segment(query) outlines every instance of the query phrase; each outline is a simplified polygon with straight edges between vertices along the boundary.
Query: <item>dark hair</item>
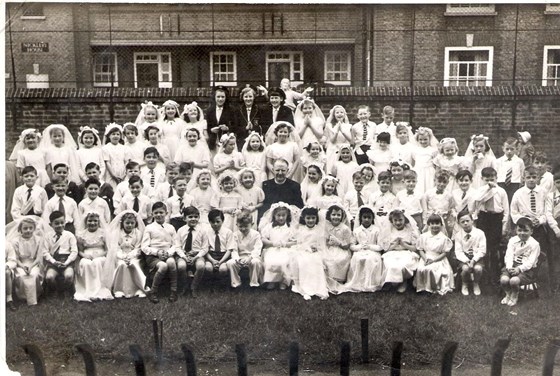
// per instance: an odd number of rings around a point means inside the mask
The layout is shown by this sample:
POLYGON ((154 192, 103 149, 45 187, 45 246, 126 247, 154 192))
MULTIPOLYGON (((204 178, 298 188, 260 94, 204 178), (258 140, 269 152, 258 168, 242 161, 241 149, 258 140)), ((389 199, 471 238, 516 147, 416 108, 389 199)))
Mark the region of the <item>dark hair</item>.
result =
POLYGON ((529 218, 525 217, 523 217, 519 219, 516 224, 516 227, 523 229, 527 229, 532 230, 534 226, 532 222, 529 218))
POLYGON ((504 141, 504 145, 509 144, 507 145, 515 146, 513 147, 517 146, 518 142, 519 141, 515 138, 513 137, 509 137, 504 141))
POLYGON ((160 132, 160 129, 157 127, 153 125, 149 125, 149 126, 145 128, 144 133, 144 137, 147 141, 149 137, 149 131, 153 129, 158 130, 156 131, 160 132))
POLYGON ((537 168, 533 165, 530 165, 526 167, 524 171, 524 175, 526 176, 530 175, 534 175, 538 176, 538 172, 537 168))
POLYGON ((435 214, 431 214, 428 218, 426 223, 429 225, 430 224, 438 224, 443 225, 442 219, 439 215, 435 214))
POLYGON ((323 147, 322 146, 319 142, 316 141, 312 141, 307 144, 304 149, 309 153, 311 149, 312 145, 318 145, 320 149, 320 151, 323 151, 323 147))
POLYGON ((139 132, 138 133, 138 128, 136 127, 134 123, 128 122, 130 123, 125 123, 123 127, 123 133, 127 130, 133 130, 136 136, 138 136, 139 132))
POLYGON ((390 171, 383 171, 378 174, 378 182, 384 180, 390 180, 392 179, 392 175, 390 171))
POLYGON ((68 179, 66 178, 61 177, 56 175, 54 175, 51 180, 51 182, 53 186, 60 183, 65 183, 67 186, 68 184, 68 179))
POLYGON ((189 132, 194 131, 197 135, 198 139, 202 138, 201 137, 199 130, 195 128, 188 128, 185 132, 185 139, 186 139, 189 132))
POLYGON ((180 174, 184 174, 187 172, 193 172, 193 167, 191 163, 187 162, 181 162, 179 165, 179 172, 180 174))
POLYGON ((165 168, 166 172, 174 170, 175 168, 179 168, 179 165, 175 162, 171 162, 167 164, 165 168))
POLYGON ((403 172, 406 171, 410 170, 410 166, 406 163, 403 162, 402 165, 400 162, 396 161, 391 161, 389 165, 389 169, 391 169, 393 167, 401 167, 403 170, 403 172))
POLYGON ((22 176, 29 173, 34 173, 36 175, 38 174, 36 168, 32 166, 26 166, 22 169, 21 173, 21 177, 22 176))
POLYGON ((83 144, 83 139, 84 135, 88 134, 92 134, 94 137, 94 141, 93 145, 98 145, 98 138, 93 131, 94 130, 86 130, 82 131, 79 137, 79 142, 83 144))
POLYGON ((182 213, 183 216, 186 217, 190 215, 196 215, 200 216, 200 212, 196 207, 191 205, 183 208, 182 213))
MULTIPOLYGON (((265 146, 263 142, 264 141, 259 138, 261 137, 257 137, 258 141, 259 139, 260 145, 258 151, 261 152, 264 150, 265 146)), ((248 140, 247 143, 247 151, 250 152, 252 151, 252 148, 250 148, 250 140, 248 140)), ((248 139, 256 137, 255 135, 252 135, 248 137, 250 138, 248 139)))
POLYGON ((85 171, 87 172, 88 170, 95 169, 99 171, 100 171, 100 166, 94 162, 89 162, 85 167, 85 171))
POLYGON ((376 141, 378 142, 383 141, 389 144, 390 144, 391 139, 391 135, 387 132, 382 132, 378 134, 377 137, 376 141))
POLYGON ((455 176, 456 181, 458 181, 465 177, 469 177, 469 178, 472 182, 473 177, 472 173, 468 170, 467 169, 463 169, 458 171, 455 176))
POLYGON ((456 217, 457 221, 459 221, 461 217, 468 215, 472 220, 472 216, 471 213, 467 210, 463 210, 458 213, 456 217))
POLYGON ((315 216, 317 220, 316 221, 316 225, 317 223, 318 225, 319 221, 318 209, 314 207, 307 207, 303 208, 300 215, 299 222, 301 225, 305 225, 305 216, 315 216))
POLYGON ((141 177, 139 176, 133 176, 128 179, 129 186, 133 184, 139 182, 143 187, 143 181, 141 177))
POLYGON ((65 214, 60 211, 56 210, 49 215, 49 222, 51 223, 55 220, 59 218, 65 218, 65 214))
POLYGON ((253 221, 252 215, 248 212, 247 211, 243 211, 237 218, 236 223, 239 225, 252 225, 253 221))
POLYGON ((481 176, 483 177, 487 177, 487 178, 496 176, 497 174, 496 170, 494 168, 490 167, 486 167, 481 170, 481 176))
POLYGON ((114 127, 109 130, 109 131, 105 136, 105 144, 109 144, 110 142, 110 137, 113 133, 118 132, 120 136, 119 144, 124 144, 123 136, 121 131, 116 127, 114 127))
POLYGON ((363 179, 363 175, 361 171, 355 171, 352 175, 352 180, 363 179))
POLYGON ((313 168, 317 170, 318 174, 322 175, 321 176, 321 178, 323 174, 320 167, 314 164, 312 164, 307 167, 307 171, 309 171, 309 169, 313 168))
POLYGON ((371 214, 373 218, 373 223, 375 223, 375 215, 372 209, 368 207, 362 207, 361 209, 360 207, 358 218, 360 226, 362 223, 362 216, 366 214, 371 214))
POLYGON ((166 212, 167 211, 167 207, 163 202, 159 201, 156 201, 152 206, 152 212, 156 211, 155 210, 163 208, 166 212))
POLYGON ((222 211, 218 209, 211 209, 208 214, 208 218, 209 222, 213 222, 216 218, 220 218, 223 221, 225 217, 222 211))
POLYGON ((136 223, 136 227, 138 227, 138 221, 135 215, 135 214, 129 212, 122 215, 120 223, 122 229, 122 227, 125 221, 129 219, 133 219, 136 223))
POLYGON ((279 122, 275 129, 274 128, 274 133, 277 137, 279 130, 284 128, 288 129, 289 134, 290 133, 292 132, 292 128, 289 125, 289 123, 282 121, 284 122, 279 122))
POLYGON ((127 170, 131 170, 132 169, 140 166, 138 162, 134 161, 130 161, 125 165, 125 169, 127 170))
POLYGON ((63 167, 67 169, 68 170, 69 170, 69 166, 67 164, 63 163, 58 163, 53 166, 53 171, 55 171, 59 168, 63 167))
POLYGON ((331 205, 327 210, 326 216, 326 220, 329 221, 331 220, 331 215, 333 211, 335 211, 340 210, 342 213, 342 219, 343 221, 346 217, 346 214, 344 210, 341 206, 337 205, 331 205))
POLYGON ((417 175, 416 171, 410 169, 403 172, 403 180, 417 179, 417 175))
POLYGON ((101 185, 101 184, 99 180, 95 178, 89 178, 85 181, 84 186, 86 189, 91 185, 97 185, 99 188, 101 185))
POLYGON ((150 146, 145 149, 143 155, 145 157, 150 154, 155 154, 157 158, 158 157, 160 156, 159 152, 156 147, 150 146))
POLYGON ((534 162, 539 161, 542 163, 546 163, 548 162, 548 158, 546 153, 542 151, 536 151, 533 158, 534 162))
POLYGON ((408 218, 404 215, 404 211, 403 210, 395 209, 389 213, 389 220, 392 224, 392 220, 397 217, 401 217, 404 218, 405 222, 405 224, 409 223, 409 222, 408 218))
POLYGON ((291 212, 288 207, 280 206, 274 209, 272 213, 272 219, 271 224, 272 222, 272 227, 278 226, 278 222, 277 224, 275 220, 275 215, 278 211, 283 210, 285 210, 287 213, 286 225, 290 226, 292 219, 291 212))
POLYGON ((439 182, 449 182, 450 178, 449 173, 447 170, 438 170, 435 175, 435 180, 439 182))

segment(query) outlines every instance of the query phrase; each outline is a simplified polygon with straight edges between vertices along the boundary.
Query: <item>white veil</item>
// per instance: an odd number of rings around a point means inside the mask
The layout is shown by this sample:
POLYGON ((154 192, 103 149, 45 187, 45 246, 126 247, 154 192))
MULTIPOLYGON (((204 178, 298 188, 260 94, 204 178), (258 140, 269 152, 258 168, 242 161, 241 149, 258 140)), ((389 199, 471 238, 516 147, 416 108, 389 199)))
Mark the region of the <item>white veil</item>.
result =
POLYGON ((28 134, 35 133, 37 137, 37 146, 39 149, 41 140, 42 137, 41 132, 33 128, 29 128, 24 130, 23 130, 19 137, 17 142, 13 149, 13 150, 8 159, 10 161, 17 161, 17 159, 19 151, 26 148, 25 143, 25 138, 28 134))
MULTIPOLYGON (((64 137, 64 145, 70 148, 71 152, 70 154, 69 169, 69 173, 68 180, 77 183, 81 181, 79 174, 80 165, 79 165, 76 154, 77 146, 76 142, 73 138, 67 127, 61 124, 50 124, 43 132, 42 138, 39 146, 46 151, 48 148, 53 147, 51 136, 50 134, 53 129, 59 129, 63 131, 64 137)), ((55 167, 51 166, 53 168, 55 167)))

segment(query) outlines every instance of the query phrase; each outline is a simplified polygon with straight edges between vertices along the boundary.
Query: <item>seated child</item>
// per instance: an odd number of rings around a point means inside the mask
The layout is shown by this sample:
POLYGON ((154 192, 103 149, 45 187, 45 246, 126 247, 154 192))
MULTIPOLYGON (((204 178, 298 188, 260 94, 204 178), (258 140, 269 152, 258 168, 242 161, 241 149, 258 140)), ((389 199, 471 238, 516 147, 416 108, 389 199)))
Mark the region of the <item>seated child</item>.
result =
POLYGON ((100 215, 101 225, 105 226, 110 223, 111 219, 111 214, 109 206, 106 201, 99 197, 99 195, 101 184, 97 179, 93 178, 89 178, 85 181, 84 186, 86 190, 86 196, 78 205, 79 215, 83 217, 86 213, 91 212, 99 213, 100 215))
MULTIPOLYGON (((93 178, 99 181, 100 183, 99 191, 98 196, 106 202, 109 208, 111 215, 111 217, 114 212, 114 205, 113 201, 114 191, 113 187, 109 184, 101 180, 102 175, 100 169, 99 165, 92 162, 86 165, 85 174, 86 172, 86 180, 93 178)), ((85 193, 85 184, 83 184, 78 188, 85 193)))
POLYGON ((398 192, 396 195, 395 207, 400 208, 410 215, 416 222, 418 226, 418 230, 421 232, 423 220, 423 215, 422 200, 423 196, 419 191, 415 190, 417 181, 417 173, 413 170, 408 170, 403 173, 403 180, 405 184, 405 189, 398 192))
POLYGON ((183 177, 178 176, 174 181, 173 186, 176 194, 171 197, 167 199, 166 204, 169 209, 169 222, 175 229, 177 231, 186 224, 183 218, 183 209, 193 204, 193 197, 186 193, 187 189, 187 180, 183 177))
POLYGON ((237 248, 233 250, 231 259, 226 264, 229 270, 231 281, 231 287, 236 288, 241 285, 241 280, 239 274, 240 270, 244 268, 248 268, 250 277, 250 287, 256 287, 260 286, 264 271, 263 263, 261 257, 261 253, 263 246, 260 233, 253 228, 253 218, 251 214, 244 211, 237 219, 237 226, 238 230, 234 232, 234 238, 237 248))
POLYGON ((60 177, 57 176, 52 178, 53 185, 56 195, 49 199, 44 208, 42 216, 45 221, 50 218, 50 214, 56 210, 60 211, 63 214, 65 223, 64 224, 65 230, 69 231, 75 234, 76 230, 76 226, 81 226, 78 207, 75 201, 68 197, 66 194, 68 187, 68 181, 60 177))
POLYGON ((227 275, 228 271, 227 262, 230 258, 232 253, 236 248, 233 232, 224 226, 224 214, 221 210, 213 209, 208 214, 208 218, 210 226, 206 233, 208 241, 208 252, 205 257, 206 257, 205 269, 209 273, 218 273, 221 275, 227 275))
POLYGON ((345 283, 351 259, 350 245, 354 242, 351 230, 348 225, 343 222, 347 220, 346 214, 341 206, 333 205, 328 208, 326 215, 327 222, 324 235, 326 239, 326 247, 320 251, 323 258, 323 262, 326 272, 330 292, 338 293, 343 291, 341 284, 345 283))
MULTIPOLYGON (((453 195, 446 189, 449 182, 449 173, 445 170, 438 170, 435 174, 434 188, 428 189, 424 194, 422 199, 423 217, 428 218, 433 214, 441 216, 444 222, 444 227, 442 230, 445 235, 452 233, 452 225, 454 221, 451 216, 454 205, 453 195)), ((427 222, 423 229, 424 232, 428 230, 427 222)))
MULTIPOLYGON (((45 186, 45 190, 49 199, 55 195, 54 184, 53 177, 59 177, 65 180, 68 180, 69 172, 69 167, 63 163, 59 163, 53 166, 53 176, 50 183, 45 186)), ((78 203, 83 199, 85 193, 83 189, 74 182, 69 180, 66 195, 78 203)))
POLYGON ((516 224, 516 236, 509 239, 504 260, 505 266, 502 271, 500 283, 506 295, 502 300, 501 304, 512 306, 517 304, 520 287, 527 284, 534 282, 536 275, 536 270, 540 249, 539 243, 532 237, 533 223, 529 218, 520 218, 516 224))
POLYGON ((482 260, 486 254, 486 237, 483 231, 474 227, 471 214, 467 211, 462 211, 457 215, 457 219, 460 229, 454 233, 455 250, 454 251, 457 262, 457 269, 461 276, 461 291, 463 295, 468 295, 469 291, 468 286, 471 281, 473 282, 473 291, 474 295, 480 295, 481 291, 479 285, 483 270, 483 264, 482 260))
POLYGON ((129 188, 129 192, 122 199, 119 205, 115 210, 115 214, 118 214, 125 210, 131 210, 139 214, 146 225, 152 221, 152 205, 149 197, 143 194, 143 180, 138 176, 133 176, 128 180, 129 188))
MULTIPOLYGON (((220 191, 212 197, 210 204, 213 209, 218 209, 223 213, 224 217, 223 226, 231 231, 235 231, 236 218, 242 207, 242 196, 234 189, 237 187, 238 183, 237 179, 228 171, 222 173, 219 178, 220 191)), ((264 193, 263 198, 264 200, 264 193)))
POLYGON ((354 225, 353 220, 358 213, 358 209, 363 206, 367 201, 368 197, 363 194, 363 189, 365 182, 362 174, 359 170, 352 175, 353 189, 349 189, 344 196, 343 201, 344 208, 352 219, 351 224, 352 229, 354 225))
POLYGON ((144 160, 146 164, 142 167, 140 171, 140 175, 143 181, 143 186, 147 188, 147 195, 151 200, 155 199, 159 184, 165 182, 165 169, 163 164, 158 163, 159 154, 158 150, 154 147, 148 147, 144 152, 144 160))
POLYGON ((387 216, 395 206, 396 196, 390 191, 391 185, 391 173, 388 171, 384 171, 378 174, 378 178, 379 190, 372 193, 368 200, 367 205, 373 207, 376 216, 381 217, 387 216))

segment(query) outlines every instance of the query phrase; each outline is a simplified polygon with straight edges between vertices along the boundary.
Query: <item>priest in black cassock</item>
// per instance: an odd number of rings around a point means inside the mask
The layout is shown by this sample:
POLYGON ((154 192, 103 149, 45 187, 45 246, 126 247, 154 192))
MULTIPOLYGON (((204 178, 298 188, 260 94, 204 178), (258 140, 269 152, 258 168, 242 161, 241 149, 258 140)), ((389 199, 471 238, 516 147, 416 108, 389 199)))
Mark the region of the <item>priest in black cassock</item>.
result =
POLYGON ((270 208, 272 204, 279 202, 284 202, 290 205, 294 205, 300 208, 304 207, 301 193, 300 184, 290 179, 286 178, 286 174, 289 166, 288 162, 282 159, 279 159, 274 162, 273 167, 274 178, 263 182, 262 188, 264 192, 265 196, 263 204, 259 210, 259 218, 270 208))

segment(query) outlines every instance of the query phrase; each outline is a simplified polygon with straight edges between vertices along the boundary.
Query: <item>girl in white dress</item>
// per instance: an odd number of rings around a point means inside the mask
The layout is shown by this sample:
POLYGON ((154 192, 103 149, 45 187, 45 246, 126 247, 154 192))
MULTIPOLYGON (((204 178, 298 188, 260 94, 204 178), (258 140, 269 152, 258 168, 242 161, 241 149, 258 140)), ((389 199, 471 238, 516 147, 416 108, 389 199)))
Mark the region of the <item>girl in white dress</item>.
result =
POLYGON ((31 216, 24 216, 6 226, 6 263, 15 265, 14 272, 14 284, 16 296, 27 301, 27 305, 36 305, 38 298, 42 292, 42 283, 44 278, 43 271, 43 260, 42 256, 43 252, 43 237, 47 229, 43 222, 39 217, 31 216))
POLYGON ((308 205, 308 203, 312 202, 322 195, 322 188, 321 184, 324 173, 321 167, 314 164, 309 164, 307 170, 307 172, 301 184, 302 199, 305 205, 308 205))
POLYGON ((405 122, 396 122, 396 140, 392 142, 391 147, 393 153, 393 157, 402 160, 410 166, 412 165, 412 152, 415 146, 414 141, 414 137, 409 123, 405 122))
POLYGON ((395 196, 400 190, 406 189, 405 184, 403 180, 403 175, 405 171, 410 170, 410 166, 403 161, 399 159, 400 160, 394 160, 390 162, 389 166, 389 170, 391 173, 391 191, 395 196))
POLYGON ((324 171, 326 167, 326 155, 323 148, 319 142, 310 142, 303 150, 303 154, 301 158, 304 176, 306 172, 309 165, 313 164, 318 166, 324 171))
POLYGON ((352 255, 350 249, 350 247, 354 242, 351 230, 347 224, 348 220, 346 213, 341 205, 333 205, 328 208, 326 215, 327 223, 325 227, 324 237, 326 238, 326 248, 322 250, 323 263, 326 270, 329 291, 333 293, 339 293, 345 291, 342 285, 346 281, 352 255))
POLYGON ((379 186, 377 182, 374 165, 368 163, 360 165, 360 171, 363 177, 364 181, 364 186, 362 190, 364 197, 369 197, 373 193, 378 190, 379 190, 379 186))
POLYGON ((428 217, 427 224, 430 230, 420 235, 416 245, 417 250, 420 255, 420 259, 414 280, 414 285, 418 292, 425 291, 442 295, 454 290, 454 280, 453 271, 447 257, 453 245, 452 241, 442 233, 443 222, 440 216, 434 214, 428 217))
POLYGON ((99 166, 100 166, 100 176, 105 176, 105 163, 102 150, 102 142, 99 136, 97 129, 88 126, 80 127, 80 131, 78 135, 78 143, 79 147, 77 151, 77 156, 80 168, 79 172, 82 182, 87 181, 87 176, 85 173, 86 167, 89 163, 93 162, 99 166))
POLYGON ((351 132, 351 126, 345 109, 339 105, 335 105, 331 110, 326 122, 324 134, 326 138, 326 152, 327 162, 326 173, 331 175, 332 168, 337 159, 340 145, 353 142, 351 132))
POLYGON ((170 159, 174 160, 176 153, 179 148, 180 140, 182 140, 182 134, 186 126, 185 122, 180 115, 179 104, 172 100, 166 100, 160 108, 160 117, 161 119, 159 123, 162 134, 161 141, 169 149, 170 159))
POLYGON ((159 156, 159 160, 158 164, 163 164, 163 167, 168 164, 172 161, 170 152, 168 147, 161 141, 162 133, 160 127, 160 125, 156 123, 156 124, 147 126, 144 131, 144 138, 147 140, 146 145, 146 149, 149 147, 155 147, 158 151, 159 156))
POLYGON ((207 122, 204 118, 204 114, 202 110, 194 100, 192 103, 185 105, 181 116, 185 124, 185 129, 189 129, 194 128, 198 130, 201 137, 201 141, 207 145, 208 136, 207 129, 207 122))
POLYGON ((439 154, 435 157, 433 162, 437 170, 446 170, 449 174, 450 180, 445 190, 450 193, 459 188, 457 182, 456 184, 455 176, 459 170, 468 168, 464 162, 464 158, 458 155, 459 150, 455 138, 443 138, 438 145, 439 154))
POLYGON ((217 153, 214 157, 213 163, 216 176, 218 177, 225 171, 229 171, 234 174, 245 167, 245 162, 242 154, 237 149, 237 142, 236 137, 233 133, 223 134, 220 140, 220 145, 217 153))
POLYGON ((394 160, 394 156, 392 151, 390 147, 391 141, 391 135, 387 132, 383 132, 377 135, 377 141, 373 148, 367 151, 366 154, 370 162, 374 167, 374 173, 378 176, 381 172, 389 170, 389 165, 392 160, 394 160))
POLYGON ((283 202, 279 202, 272 205, 270 209, 264 214, 259 225, 263 243, 263 256, 264 268, 263 283, 268 283, 267 288, 272 289, 278 286, 282 289, 286 289, 291 283, 288 267, 294 251, 294 247, 297 243, 295 237, 295 226, 292 226, 292 212, 297 215, 297 208, 292 207, 283 202))
POLYGON ((43 151, 45 155, 46 171, 52 179, 53 172, 52 170, 54 166, 60 163, 63 163, 69 167, 68 176, 68 180, 79 185, 81 181, 79 173, 80 169, 76 154, 77 146, 68 129, 63 124, 50 124, 43 132, 40 147, 43 151))
POLYGON ((242 196, 234 189, 237 187, 238 183, 237 179, 229 172, 225 172, 218 178, 219 188, 220 186, 219 192, 212 197, 210 204, 212 209, 217 209, 221 210, 224 216, 223 227, 235 232, 237 229, 237 216, 239 215, 242 208, 242 196))
POLYGON ((30 128, 23 130, 9 158, 10 161, 15 161, 19 176, 24 167, 28 166, 32 166, 37 170, 38 178, 38 184, 42 187, 46 186, 50 181, 46 169, 45 154, 42 148, 39 148, 39 142, 41 138, 41 133, 35 129, 30 128))
POLYGON ((378 244, 379 242, 380 231, 378 227, 374 225, 374 213, 371 207, 363 206, 359 208, 357 222, 360 226, 356 226, 353 232, 355 241, 350 247, 352 253, 352 257, 344 290, 351 292, 374 292, 380 290, 383 286, 383 279, 384 269, 381 255, 382 249, 378 244))
POLYGON ((146 281, 146 277, 140 265, 140 258, 142 254, 141 247, 142 238, 144 230, 144 224, 139 214, 131 210, 125 210, 117 215, 110 225, 107 237, 108 251, 104 272, 104 282, 110 286, 115 298, 146 297, 144 289, 146 281))
POLYGON ((96 300, 109 300, 113 299, 111 292, 111 285, 106 283, 103 277, 103 270, 106 261, 107 251, 106 235, 104 230, 100 226, 100 219, 97 213, 89 212, 85 217, 85 229, 78 232, 76 237, 78 248, 78 253, 80 257, 76 267, 75 288, 74 300, 90 302, 96 300))
POLYGON ((324 233, 322 228, 318 224, 319 218, 317 209, 312 207, 305 207, 301 213, 299 221, 299 226, 296 233, 297 246, 289 265, 290 275, 293 282, 292 291, 301 294, 305 300, 311 300, 311 296, 317 296, 323 300, 328 298, 328 291, 327 278, 325 272, 321 255, 321 251, 325 246, 324 233))
POLYGON ((185 131, 183 137, 187 141, 180 143, 181 147, 176 151, 174 162, 178 163, 187 162, 191 164, 193 169, 193 174, 203 169, 209 169, 211 157, 206 141, 200 141, 200 132, 195 128, 190 128, 185 131))
POLYGON ((135 124, 137 126, 139 133, 139 138, 145 141, 144 134, 146 128, 150 125, 158 126, 160 115, 159 108, 150 101, 141 104, 141 109, 136 119, 135 124))
POLYGON ((267 173, 269 179, 274 178, 273 167, 274 162, 278 159, 285 159, 289 164, 289 168, 286 177, 301 183, 302 178, 301 161, 301 149, 299 137, 290 123, 283 121, 279 121, 272 124, 267 132, 266 140, 274 139, 273 143, 268 145, 265 150, 267 173))
POLYGON ((112 123, 106 126, 104 137, 104 145, 102 148, 106 169, 105 181, 115 188, 126 176, 126 170, 125 165, 130 160, 127 148, 123 145, 122 134, 122 127, 118 124, 112 123))
POLYGON ((491 167, 497 170, 497 163, 496 158, 491 148, 487 137, 482 134, 471 136, 471 140, 465 153, 465 165, 467 165, 473 176, 473 181, 471 186, 473 189, 477 189, 485 184, 482 178, 481 173, 482 169, 486 167, 491 167))
POLYGON ((398 285, 397 291, 401 293, 405 292, 407 287, 407 280, 412 277, 418 266, 419 256, 416 252, 416 243, 419 236, 417 226, 414 219, 400 210, 396 209, 389 214, 389 221, 383 223, 381 230, 380 245, 385 252, 382 257, 384 262, 385 272, 383 280, 383 284, 388 284, 398 285))
POLYGON ((124 145, 127 151, 130 160, 138 163, 140 167, 144 166, 145 164, 143 152, 147 148, 147 144, 143 137, 139 137, 139 132, 137 127, 134 123, 128 122, 123 125, 123 130, 125 141, 124 145))
POLYGON ((267 179, 266 170, 266 157, 264 152, 266 145, 261 135, 254 131, 252 131, 246 139, 242 149, 242 154, 245 160, 246 167, 251 168, 255 174, 255 184, 260 187, 263 181, 267 179))
POLYGON ((437 154, 437 146, 438 142, 430 128, 424 127, 419 127, 416 132, 415 138, 418 145, 414 150, 413 157, 413 168, 417 174, 417 183, 415 191, 422 194, 434 187, 435 167, 433 163, 433 160, 437 154))
POLYGON ((319 106, 310 98, 304 99, 298 104, 294 114, 294 123, 295 129, 303 145, 305 146, 313 142, 322 142, 324 134, 325 118, 319 106))
POLYGON ((188 192, 193 198, 192 205, 198 209, 200 213, 200 223, 209 226, 208 214, 211 209, 211 204, 212 198, 216 195, 218 190, 212 186, 212 175, 209 169, 203 169, 196 175, 194 175, 191 181, 197 185, 193 186, 188 185, 188 192))
POLYGON ((338 159, 335 163, 332 169, 332 175, 336 177, 339 181, 338 190, 338 195, 343 198, 348 191, 353 188, 352 175, 359 169, 359 165, 357 164, 355 155, 352 148, 349 144, 344 144, 340 146, 338 159))
POLYGON ((335 204, 343 207, 343 200, 337 193, 338 179, 332 176, 328 175, 324 175, 321 181, 321 196, 315 197, 311 197, 308 201, 310 205, 318 208, 319 210, 321 219, 325 219, 327 210, 331 206, 335 204))
POLYGON ((242 209, 252 216, 252 226, 256 231, 257 227, 257 223, 258 209, 263 205, 264 199, 264 192, 261 187, 255 184, 256 176, 255 170, 248 168, 243 168, 239 174, 239 179, 240 185, 237 187, 237 191, 240 195, 242 199, 242 209))

